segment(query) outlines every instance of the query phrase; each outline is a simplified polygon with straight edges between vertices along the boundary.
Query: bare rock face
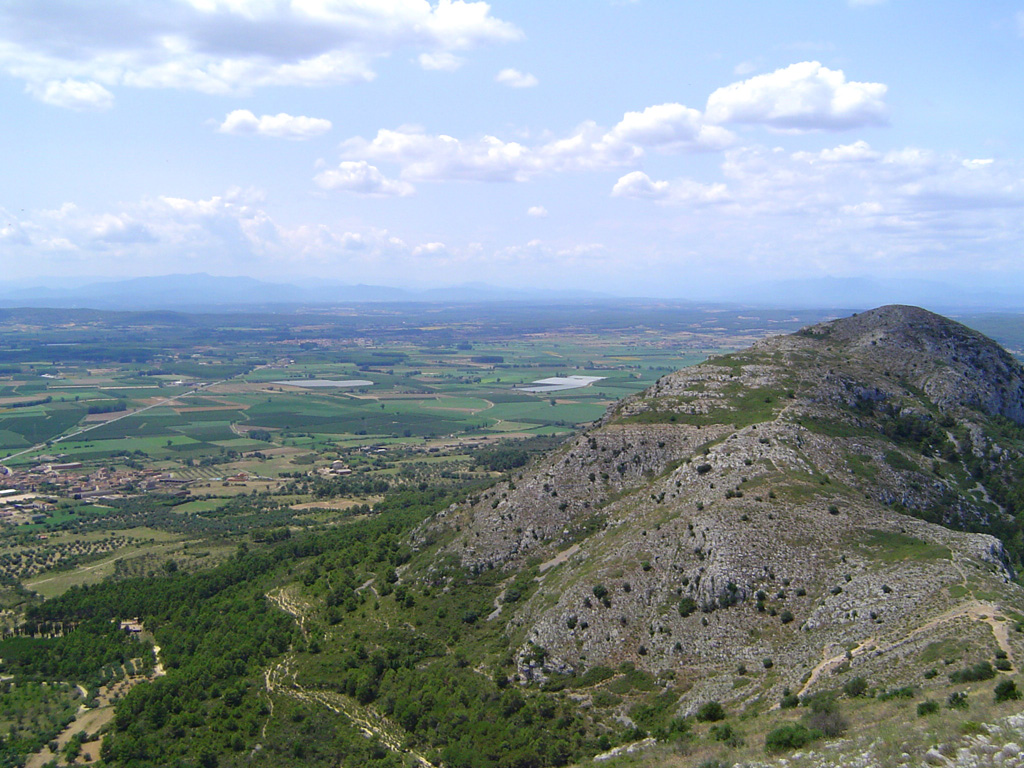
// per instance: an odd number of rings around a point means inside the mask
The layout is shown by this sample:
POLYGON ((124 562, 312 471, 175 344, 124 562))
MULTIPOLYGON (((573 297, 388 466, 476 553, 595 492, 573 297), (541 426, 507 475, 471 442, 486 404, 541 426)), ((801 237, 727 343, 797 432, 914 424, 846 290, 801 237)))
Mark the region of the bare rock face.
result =
POLYGON ((528 470, 431 522, 432 530, 452 536, 446 550, 469 569, 499 568, 512 574, 532 568, 540 585, 530 599, 495 615, 517 648, 523 681, 625 664, 689 685, 684 701, 775 698, 783 687, 811 690, 837 668, 860 669, 901 681, 921 673, 915 660, 931 642, 973 631, 990 643, 993 631, 969 617, 995 616, 1024 600, 1014 584, 1004 543, 984 530, 1019 535, 994 483, 1010 482, 1020 454, 1012 434, 992 420, 997 417, 1024 424, 1024 370, 998 345, 957 323, 913 307, 886 307, 759 343, 750 349, 662 377, 651 389, 618 403, 600 423, 528 470))
POLYGON ((899 305, 884 307, 845 319, 810 327, 801 333, 841 346, 892 375, 905 379, 921 390, 938 406, 945 409, 957 406, 975 408, 990 416, 1003 416, 1019 423, 1024 422, 1024 381, 1020 378, 1021 366, 1008 352, 981 334, 953 321, 919 308, 899 305))

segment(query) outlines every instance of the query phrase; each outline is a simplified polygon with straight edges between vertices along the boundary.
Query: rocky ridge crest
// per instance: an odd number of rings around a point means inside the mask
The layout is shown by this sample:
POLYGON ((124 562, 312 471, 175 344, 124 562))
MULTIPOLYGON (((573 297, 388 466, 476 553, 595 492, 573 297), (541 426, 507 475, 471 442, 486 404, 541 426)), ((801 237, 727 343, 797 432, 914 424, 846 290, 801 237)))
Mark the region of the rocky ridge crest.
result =
POLYGON ((618 403, 600 422, 538 465, 493 487, 469 505, 453 507, 431 521, 430 536, 450 536, 446 550, 468 568, 532 569, 540 585, 526 602, 497 606, 491 620, 504 622, 524 681, 628 664, 687 689, 683 707, 708 700, 777 701, 781 689, 810 692, 839 668, 896 682, 921 679, 921 654, 945 637, 1024 657, 1017 637, 1004 638, 976 616, 1004 614, 1022 603, 1003 543, 988 530, 1006 531, 1007 514, 983 483, 1010 469, 1018 456, 1012 429, 1024 420, 1024 370, 998 345, 958 324, 914 307, 885 307, 754 344, 753 348, 662 377, 651 389, 618 403))

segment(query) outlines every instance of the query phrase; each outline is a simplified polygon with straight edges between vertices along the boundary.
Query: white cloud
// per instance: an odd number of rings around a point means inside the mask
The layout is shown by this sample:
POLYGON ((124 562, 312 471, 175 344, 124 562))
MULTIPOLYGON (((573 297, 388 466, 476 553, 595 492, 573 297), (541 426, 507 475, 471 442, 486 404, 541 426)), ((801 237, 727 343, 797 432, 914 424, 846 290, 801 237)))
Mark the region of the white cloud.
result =
POLYGON ((52 80, 41 83, 30 83, 27 89, 34 97, 43 102, 55 106, 77 110, 102 110, 110 108, 113 104, 114 100, 113 94, 97 82, 84 82, 71 79, 67 79, 62 81, 52 80))
POLYGON ((453 65, 452 53, 483 45, 522 39, 519 28, 492 15, 488 3, 468 0, 390 0, 370 3, 365 0, 196 0, 149 0, 145 3, 123 3, 116 0, 93 0, 61 6, 60 13, 46 3, 5 4, 0 10, 0 71, 28 83, 31 94, 43 99, 52 83, 90 84, 97 102, 97 87, 181 88, 215 94, 240 94, 265 86, 315 86, 372 80, 374 61, 405 48, 427 53, 420 66, 453 65))
POLYGON ((1024 164, 1000 160, 982 164, 955 154, 942 154, 913 147, 881 153, 862 141, 811 152, 789 152, 773 147, 736 147, 725 152, 720 179, 691 179, 657 180, 638 170, 622 176, 614 186, 613 197, 645 200, 653 207, 670 207, 672 212, 657 224, 665 234, 653 248, 668 249, 673 236, 679 252, 715 253, 720 270, 724 259, 748 274, 779 274, 783 252, 787 274, 815 273, 849 274, 851 270, 925 270, 960 269, 971 272, 1009 267, 1019 258, 1017 245, 1024 236, 1024 164))
POLYGON ((633 164, 649 149, 665 152, 715 150, 724 148, 734 141, 733 134, 719 126, 705 124, 699 111, 677 104, 661 104, 636 112, 629 112, 609 131, 588 120, 571 135, 535 146, 488 136, 467 142, 448 135, 430 135, 419 127, 381 129, 371 141, 357 136, 341 144, 343 158, 397 163, 401 168, 401 177, 413 181, 473 180, 478 181, 526 181, 539 174, 580 170, 612 169, 633 164))
POLYGON ((635 171, 621 177, 614 186, 612 192, 613 196, 648 198, 653 199, 663 199, 667 196, 669 184, 665 181, 653 182, 645 172, 635 171))
POLYGON ((687 149, 700 149, 713 150, 722 149, 733 143, 734 137, 730 132, 720 126, 707 124, 701 112, 677 103, 667 103, 649 107, 640 112, 627 112, 622 119, 606 136, 605 142, 609 144, 627 144, 642 147, 652 147, 667 151, 675 151, 687 149))
POLYGON ((470 242, 456 245, 433 238, 402 238, 384 229, 337 227, 322 222, 287 226, 275 220, 262 204, 262 195, 252 190, 232 189, 221 195, 198 199, 164 196, 94 212, 69 204, 56 209, 32 212, 20 220, 9 210, 0 209, 4 223, 0 230, 0 244, 12 267, 4 276, 7 280, 50 274, 77 276, 159 274, 187 271, 203 271, 215 274, 249 274, 280 282, 283 275, 341 278, 350 283, 375 282, 442 285, 465 281, 468 274, 485 281, 528 286, 540 276, 554 284, 579 273, 581 267, 604 269, 614 265, 614 256, 600 243, 567 239, 549 243, 533 240, 525 244, 470 242), (508 273, 509 266, 516 271, 517 278, 508 273))
POLYGON ((612 196, 643 198, 678 204, 711 204, 728 202, 730 198, 726 185, 720 183, 704 184, 688 179, 678 179, 674 181, 654 181, 643 172, 637 171, 621 177, 612 188, 612 196))
POLYGON ((408 196, 414 193, 415 188, 407 182, 387 178, 375 167, 364 161, 342 161, 338 168, 324 171, 314 177, 315 182, 324 189, 339 189, 360 194, 379 196, 408 196))
POLYGON ((415 247, 412 252, 413 256, 429 256, 447 252, 447 248, 445 244, 440 242, 429 242, 415 247))
POLYGON ((513 68, 502 69, 495 77, 495 81, 504 85, 515 88, 529 88, 538 85, 538 80, 534 75, 527 73, 523 73, 513 68))
POLYGON ((549 214, 548 210, 543 206, 531 206, 527 211, 527 215, 532 217, 539 218, 547 218, 549 214))
POLYGON ((72 204, 33 213, 20 221, 9 215, 0 235, 5 254, 26 267, 21 271, 25 277, 43 274, 86 275, 163 274, 190 270, 214 272, 262 274, 279 280, 283 270, 292 275, 296 268, 321 276, 325 268, 344 266, 346 277, 365 267, 362 277, 368 281, 381 265, 411 257, 412 248, 386 231, 373 229, 358 231, 336 230, 324 224, 306 224, 288 228, 278 223, 260 206, 261 194, 250 190, 232 189, 222 195, 199 199, 165 196, 147 199, 109 211, 90 212, 72 204))
POLYGON ((840 130, 884 123, 886 118, 885 94, 888 88, 883 83, 848 82, 842 70, 831 70, 816 61, 803 62, 718 89, 708 98, 705 115, 708 121, 714 123, 742 123, 761 124, 780 129, 793 130, 840 130))
POLYGON ((407 128, 395 130, 382 129, 371 142, 361 138, 350 139, 342 145, 343 156, 395 162, 402 165, 402 178, 418 181, 459 180, 507 181, 524 181, 539 169, 529 149, 515 142, 505 142, 493 136, 486 136, 474 142, 463 142, 446 135, 430 135, 417 128, 407 128))
POLYGON ((862 214, 875 206, 919 227, 948 229, 957 222, 984 229, 984 220, 1001 220, 1003 211, 1024 207, 1024 174, 1018 166, 996 163, 974 165, 955 155, 942 155, 912 147, 880 154, 863 145, 842 146, 816 153, 785 153, 753 148, 738 149, 727 153, 723 169, 734 198, 749 212, 798 215, 829 216, 845 211, 862 214))
POLYGON ((322 135, 330 130, 332 126, 330 120, 300 116, 294 116, 284 113, 273 115, 264 115, 258 118, 250 110, 234 110, 228 114, 218 129, 221 133, 241 135, 257 135, 295 140, 303 140, 322 135))
POLYGON ((447 51, 429 53, 421 53, 418 57, 418 62, 421 67, 426 70, 442 71, 453 72, 460 68, 465 62, 464 58, 447 51))
POLYGON ((868 143, 861 139, 849 145, 841 145, 834 148, 826 148, 816 153, 808 152, 798 152, 793 155, 793 159, 809 162, 827 162, 832 163, 873 161, 881 158, 882 154, 872 149, 868 143))

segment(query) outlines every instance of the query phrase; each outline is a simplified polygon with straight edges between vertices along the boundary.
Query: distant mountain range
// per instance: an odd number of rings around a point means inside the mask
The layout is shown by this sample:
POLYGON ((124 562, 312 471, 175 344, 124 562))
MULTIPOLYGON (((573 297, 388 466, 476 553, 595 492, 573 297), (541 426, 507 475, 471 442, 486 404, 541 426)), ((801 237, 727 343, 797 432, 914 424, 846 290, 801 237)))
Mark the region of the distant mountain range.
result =
MULTIPOLYGON (((585 290, 521 289, 475 283, 439 288, 416 290, 386 286, 324 282, 274 283, 243 276, 226 277, 201 274, 181 274, 69 285, 67 280, 44 280, 45 285, 31 286, 0 283, 0 307, 121 309, 130 310, 172 309, 186 311, 228 311, 257 308, 269 309, 347 303, 547 301, 564 302, 624 299, 628 297, 585 290)), ((683 299, 780 308, 863 308, 889 303, 913 304, 941 310, 1024 310, 1024 298, 1013 292, 965 291, 938 281, 827 277, 796 280, 783 280, 723 286, 720 290, 696 296, 678 296, 683 299)), ((678 289, 681 295, 688 289, 682 284, 678 289)))
POLYGON ((462 302, 540 300, 566 301, 607 297, 598 293, 568 290, 521 290, 478 284, 471 284, 417 291, 385 286, 320 283, 302 285, 267 282, 244 276, 226 277, 199 273, 135 278, 118 281, 99 282, 71 287, 17 287, 0 285, 0 307, 38 307, 112 309, 164 309, 224 311, 240 308, 362 302, 462 302))
POLYGON ((892 279, 822 277, 818 278, 782 280, 730 286, 709 297, 721 301, 749 303, 761 306, 784 308, 829 308, 870 307, 894 303, 915 305, 946 310, 1024 309, 1024 300, 1019 293, 987 290, 967 290, 937 281, 892 279))

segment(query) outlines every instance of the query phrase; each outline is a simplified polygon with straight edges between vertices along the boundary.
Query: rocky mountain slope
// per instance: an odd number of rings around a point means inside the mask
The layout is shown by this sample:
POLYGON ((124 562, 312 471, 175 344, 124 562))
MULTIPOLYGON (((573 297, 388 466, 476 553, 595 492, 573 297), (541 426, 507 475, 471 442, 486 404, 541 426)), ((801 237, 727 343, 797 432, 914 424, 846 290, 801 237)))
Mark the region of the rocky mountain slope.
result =
POLYGON ((438 514, 419 534, 419 542, 442 541, 444 552, 471 570, 504 570, 517 593, 497 603, 488 621, 504 623, 521 681, 553 681, 598 668, 641 669, 682 694, 678 709, 683 714, 712 699, 747 707, 774 707, 786 691, 806 694, 859 674, 883 686, 930 685, 936 666, 1002 657, 1013 667, 1024 652, 1024 636, 1013 627, 1024 619, 1024 592, 1011 580, 1022 549, 1017 507, 1023 509, 1024 369, 997 344, 957 323, 913 307, 890 306, 763 341, 747 350, 665 376, 647 391, 622 401, 592 428, 527 471, 509 477, 469 503, 438 514), (517 599, 526 572, 535 578, 529 598, 517 599))

